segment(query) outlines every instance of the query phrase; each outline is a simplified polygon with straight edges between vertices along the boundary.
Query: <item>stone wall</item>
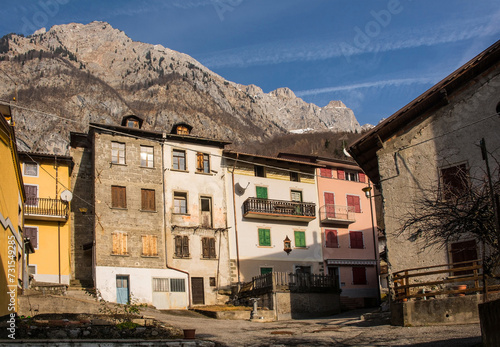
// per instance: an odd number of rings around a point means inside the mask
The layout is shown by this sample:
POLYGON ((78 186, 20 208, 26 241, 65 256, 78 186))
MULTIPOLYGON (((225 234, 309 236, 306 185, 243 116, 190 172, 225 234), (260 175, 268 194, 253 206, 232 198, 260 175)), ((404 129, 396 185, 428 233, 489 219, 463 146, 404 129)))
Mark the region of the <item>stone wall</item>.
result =
POLYGON ((483 345, 486 347, 492 347, 497 346, 500 339, 500 330, 498 329, 498 325, 500 321, 500 299, 479 304, 479 314, 480 318, 482 335, 483 345))

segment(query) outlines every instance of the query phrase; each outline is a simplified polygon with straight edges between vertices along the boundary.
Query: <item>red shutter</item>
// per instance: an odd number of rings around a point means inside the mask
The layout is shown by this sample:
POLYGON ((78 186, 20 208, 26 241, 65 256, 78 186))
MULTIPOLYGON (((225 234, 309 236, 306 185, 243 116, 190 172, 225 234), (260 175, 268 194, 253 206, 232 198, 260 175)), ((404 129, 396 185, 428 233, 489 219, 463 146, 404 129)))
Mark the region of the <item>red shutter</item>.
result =
POLYGON ((358 285, 362 285, 367 284, 366 277, 366 268, 364 267, 352 267, 353 280, 353 284, 358 285))
POLYGON ((341 180, 345 180, 345 171, 340 169, 338 169, 337 172, 337 178, 341 180))
POLYGON ((350 233, 349 231, 350 241, 350 247, 354 249, 360 249, 364 248, 363 239, 363 233, 360 231, 351 231, 350 233))
POLYGON ((329 248, 338 248, 338 241, 337 232, 338 231, 334 230, 327 229, 326 231, 325 229, 326 237, 326 247, 329 248))
POLYGON ((365 174, 360 172, 358 175, 359 177, 359 182, 366 183, 366 179, 365 176, 366 176, 365 174))
POLYGON ((38 229, 35 227, 26 227, 25 225, 24 230, 24 236, 29 239, 33 247, 34 248, 38 248, 38 229))
POLYGON ((320 176, 323 177, 328 178, 332 178, 332 170, 327 168, 320 168, 320 176))
POLYGON ((324 195, 326 210, 326 217, 329 218, 335 218, 335 208, 334 193, 325 192, 324 195))
POLYGON ((360 201, 360 197, 359 196, 351 195, 347 195, 347 204, 351 211, 358 213, 361 213, 360 201))

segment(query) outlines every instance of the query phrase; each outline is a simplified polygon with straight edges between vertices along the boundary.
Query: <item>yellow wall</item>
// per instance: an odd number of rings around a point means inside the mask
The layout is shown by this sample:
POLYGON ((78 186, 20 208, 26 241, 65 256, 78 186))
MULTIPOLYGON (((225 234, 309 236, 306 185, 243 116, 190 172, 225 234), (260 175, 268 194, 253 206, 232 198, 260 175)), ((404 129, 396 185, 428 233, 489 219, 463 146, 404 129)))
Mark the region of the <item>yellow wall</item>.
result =
MULTIPOLYGON (((290 181, 290 171, 286 170, 278 170, 280 169, 266 167, 265 170, 266 178, 277 179, 279 180, 290 181)), ((238 175, 254 176, 254 165, 248 163, 238 162, 236 165, 234 173, 238 175)), ((314 174, 299 174, 300 182, 304 183, 315 184, 314 174)), ((289 169, 297 172, 303 171, 303 169, 295 168, 291 168, 289 169)))
POLYGON ((22 239, 19 230, 23 226, 22 209, 20 214, 19 212, 20 203, 23 203, 21 183, 21 178, 19 175, 17 157, 15 153, 14 137, 4 119, 0 119, 0 161, 1 165, 0 188, 0 259, 1 263, 0 278, 0 316, 12 313, 17 310, 17 290, 18 278, 22 276, 19 265, 22 259, 17 259, 22 251, 22 244, 16 248, 15 263, 9 263, 9 250, 13 250, 12 245, 16 235, 22 243, 22 239), (8 290, 14 290, 12 297, 12 302, 8 290), (9 306, 10 302, 14 305, 9 306))
MULTIPOLYGON (((34 253, 29 256, 29 265, 36 265, 35 281, 46 282, 59 283, 59 273, 61 276, 61 283, 69 283, 69 279, 71 271, 71 261, 70 257, 71 247, 71 233, 69 208, 68 211, 68 221, 52 221, 33 219, 26 219, 25 226, 34 227, 38 227, 38 245, 34 253)), ((65 190, 70 188, 70 170, 69 163, 61 161, 57 161, 57 172, 54 158, 49 159, 45 158, 42 160, 33 155, 30 156, 39 164, 38 169, 38 177, 24 176, 24 184, 33 184, 38 186, 38 197, 43 198, 60 199, 60 194, 65 190), (56 176, 59 183, 56 184, 56 176)), ((30 158, 23 160, 31 162, 30 158)), ((24 162, 22 166, 24 174, 24 162)))

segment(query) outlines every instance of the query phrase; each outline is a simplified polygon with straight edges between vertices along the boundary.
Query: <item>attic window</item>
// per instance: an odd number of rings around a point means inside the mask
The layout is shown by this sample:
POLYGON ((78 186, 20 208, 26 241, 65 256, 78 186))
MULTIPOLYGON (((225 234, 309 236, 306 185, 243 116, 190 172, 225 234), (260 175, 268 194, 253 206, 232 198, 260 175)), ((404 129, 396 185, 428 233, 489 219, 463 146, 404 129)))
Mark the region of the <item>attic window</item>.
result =
POLYGON ((177 134, 182 135, 189 135, 189 129, 185 126, 179 125, 176 130, 177 134))
POLYGON ((130 119, 128 120, 127 121, 127 127, 132 128, 139 128, 139 122, 136 120, 130 119))

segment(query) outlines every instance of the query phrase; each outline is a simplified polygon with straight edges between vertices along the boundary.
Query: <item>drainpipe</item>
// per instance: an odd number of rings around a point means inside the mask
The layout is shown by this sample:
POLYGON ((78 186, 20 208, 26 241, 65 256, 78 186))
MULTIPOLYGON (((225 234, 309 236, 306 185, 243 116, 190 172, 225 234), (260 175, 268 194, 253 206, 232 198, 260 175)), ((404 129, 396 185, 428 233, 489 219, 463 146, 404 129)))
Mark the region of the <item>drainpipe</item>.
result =
MULTIPOLYGON (((162 180, 162 188, 163 218, 164 243, 165 255, 165 262, 167 269, 170 269, 187 274, 188 278, 187 295, 188 293, 188 304, 190 308, 192 304, 190 289, 191 287, 190 275, 188 271, 181 270, 168 265, 168 258, 167 233, 167 225, 166 217, 167 213, 165 196, 166 192, 165 180, 164 175, 165 170, 164 165, 164 139, 161 145, 161 158, 162 180)), ((165 139, 165 134, 163 134, 163 138, 165 139)))
MULTIPOLYGON (((61 284, 61 242, 60 227, 60 223, 58 220, 58 283, 61 284)), ((54 161, 56 175, 55 186, 55 195, 56 205, 58 206, 57 202, 58 198, 58 170, 57 159, 55 156, 55 163, 54 161)), ((56 208, 56 212, 57 211, 57 207, 56 208)))
POLYGON ((239 157, 239 153, 237 153, 231 173, 232 181, 233 204, 234 222, 235 234, 236 250, 237 264, 238 292, 240 289, 241 280, 240 275, 240 267, 239 248, 238 239, 237 218, 236 212, 235 191, 235 186, 234 173, 236 164, 239 157))
MULTIPOLYGON (((376 262, 375 267, 376 271, 377 287, 377 305, 380 305, 381 298, 380 291, 379 263, 378 248, 378 236, 375 230, 374 223, 374 219, 373 208, 372 199, 373 197, 371 193, 372 191, 370 188, 369 194, 371 218, 372 229, 373 233, 374 250, 374 254, 376 262)), ((371 182, 368 178, 368 184, 371 189, 371 182)))

